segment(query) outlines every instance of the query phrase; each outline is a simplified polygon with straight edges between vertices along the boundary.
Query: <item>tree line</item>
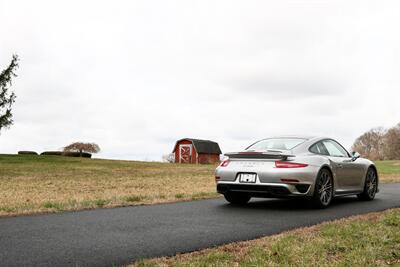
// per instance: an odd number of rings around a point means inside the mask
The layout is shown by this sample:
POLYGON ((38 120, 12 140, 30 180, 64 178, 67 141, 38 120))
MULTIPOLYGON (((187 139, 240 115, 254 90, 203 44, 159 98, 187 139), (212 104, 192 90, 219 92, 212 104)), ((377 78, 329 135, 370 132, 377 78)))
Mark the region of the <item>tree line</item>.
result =
POLYGON ((364 157, 368 158, 372 160, 391 160, 400 159, 400 122, 397 125, 388 129, 381 127, 374 128, 366 132, 362 135, 357 138, 354 143, 352 147, 353 151, 357 151, 359 153, 364 157))

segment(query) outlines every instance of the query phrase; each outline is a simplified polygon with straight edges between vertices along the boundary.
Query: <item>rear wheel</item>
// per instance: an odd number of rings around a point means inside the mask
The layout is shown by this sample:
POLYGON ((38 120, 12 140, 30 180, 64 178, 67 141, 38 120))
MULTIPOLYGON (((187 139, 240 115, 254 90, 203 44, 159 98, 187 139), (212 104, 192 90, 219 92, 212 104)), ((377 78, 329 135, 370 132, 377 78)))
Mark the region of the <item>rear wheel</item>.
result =
POLYGON ((251 198, 250 196, 243 194, 229 192, 224 194, 225 199, 229 202, 236 205, 243 205, 247 203, 251 198))
POLYGON ((328 207, 332 200, 333 196, 333 181, 332 176, 329 170, 327 169, 322 169, 318 174, 316 181, 313 198, 312 197, 312 201, 315 207, 320 208, 324 208, 328 207))
POLYGON ((357 197, 361 200, 373 200, 377 191, 377 176, 375 171, 373 168, 369 168, 367 172, 366 178, 365 181, 364 188, 363 192, 357 195, 357 197))

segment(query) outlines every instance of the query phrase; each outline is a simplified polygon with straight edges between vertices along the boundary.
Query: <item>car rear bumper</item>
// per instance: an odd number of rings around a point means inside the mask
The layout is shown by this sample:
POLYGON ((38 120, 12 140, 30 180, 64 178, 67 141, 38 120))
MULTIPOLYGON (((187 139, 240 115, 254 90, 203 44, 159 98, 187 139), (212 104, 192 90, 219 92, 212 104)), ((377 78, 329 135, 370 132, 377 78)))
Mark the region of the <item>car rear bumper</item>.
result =
POLYGON ((217 192, 223 194, 231 192, 244 193, 254 197, 279 197, 302 196, 312 196, 312 184, 308 183, 293 183, 289 184, 285 183, 262 183, 258 182, 249 184, 245 183, 220 181, 217 184, 217 192))
POLYGON ((313 196, 315 180, 317 176, 319 169, 317 166, 310 165, 305 168, 275 168, 274 162, 259 161, 247 162, 233 161, 226 167, 218 167, 215 173, 217 184, 217 192, 224 194, 228 192, 240 192, 248 194, 252 196, 267 197, 303 196, 313 196), (256 174, 256 181, 253 183, 243 183, 239 182, 241 174, 256 174))
POLYGON ((233 162, 227 167, 219 167, 216 169, 215 176, 220 178, 220 181, 226 181, 233 182, 237 180, 239 174, 244 173, 252 173, 257 174, 257 180, 261 183, 281 183, 283 179, 295 179, 305 183, 314 183, 320 168, 317 166, 310 165, 305 168, 276 168, 270 165, 274 163, 260 161, 262 162, 251 162, 252 166, 245 166, 246 163, 238 162, 233 162))

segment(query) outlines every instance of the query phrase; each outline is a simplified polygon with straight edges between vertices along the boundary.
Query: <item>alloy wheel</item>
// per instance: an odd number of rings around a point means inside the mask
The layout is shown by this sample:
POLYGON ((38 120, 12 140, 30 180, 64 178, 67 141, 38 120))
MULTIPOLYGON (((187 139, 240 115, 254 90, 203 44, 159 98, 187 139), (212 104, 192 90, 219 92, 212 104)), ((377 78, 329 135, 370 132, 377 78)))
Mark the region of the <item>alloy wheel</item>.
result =
POLYGON ((371 169, 368 171, 366 185, 367 193, 370 198, 374 198, 376 192, 377 186, 377 181, 375 172, 371 169))
POLYGON ((323 172, 320 177, 318 187, 318 191, 320 200, 323 205, 327 205, 330 203, 332 196, 332 182, 330 176, 328 172, 323 172))

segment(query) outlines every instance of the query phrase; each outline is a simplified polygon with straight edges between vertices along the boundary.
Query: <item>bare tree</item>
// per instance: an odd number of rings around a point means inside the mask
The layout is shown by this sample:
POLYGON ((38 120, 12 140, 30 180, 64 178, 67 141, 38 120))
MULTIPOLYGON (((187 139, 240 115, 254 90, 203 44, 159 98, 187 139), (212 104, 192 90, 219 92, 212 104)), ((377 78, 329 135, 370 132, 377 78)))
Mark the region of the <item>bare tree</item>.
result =
POLYGON ((83 152, 93 153, 97 153, 100 152, 100 147, 95 143, 90 143, 76 142, 64 147, 64 151, 67 152, 79 152, 81 157, 83 152))
POLYGON ((394 127, 390 128, 385 135, 383 151, 384 151, 385 159, 392 160, 396 159, 400 159, 400 123, 394 127))
POLYGON ((175 161, 175 153, 171 153, 169 154, 165 154, 162 156, 162 160, 163 162, 174 163, 175 161))
POLYGON ((381 160, 385 159, 390 160, 400 159, 400 123, 395 126, 389 129, 385 129, 381 127, 372 129, 357 138, 353 145, 352 150, 359 152, 363 156, 369 158, 373 160, 381 160))
POLYGON ((6 128, 13 124, 12 113, 12 105, 15 101, 16 96, 13 91, 9 92, 9 88, 12 82, 12 77, 16 77, 15 70, 18 66, 18 56, 14 55, 11 62, 9 66, 0 73, 0 131, 2 128, 6 128))
POLYGON ((379 128, 374 128, 365 133, 356 139, 352 147, 353 151, 357 151, 359 153, 364 157, 369 158, 373 160, 380 160, 384 159, 384 147, 386 130, 381 127, 377 127, 379 128))

